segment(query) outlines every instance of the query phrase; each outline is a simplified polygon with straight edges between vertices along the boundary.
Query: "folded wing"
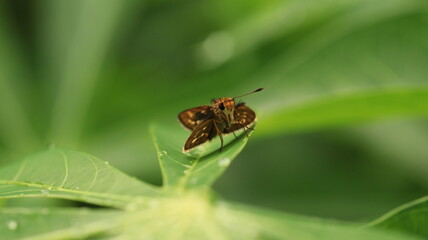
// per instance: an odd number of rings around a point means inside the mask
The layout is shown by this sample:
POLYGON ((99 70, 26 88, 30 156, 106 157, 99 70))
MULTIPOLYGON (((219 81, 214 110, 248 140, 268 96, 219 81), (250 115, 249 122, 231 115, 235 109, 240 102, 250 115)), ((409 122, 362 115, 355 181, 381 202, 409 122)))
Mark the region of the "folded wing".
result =
POLYGON ((184 146, 184 151, 186 151, 199 145, 215 137, 217 133, 215 128, 214 125, 214 121, 213 119, 209 119, 200 123, 193 131, 187 140, 184 146))
POLYGON ((213 114, 212 106, 206 105, 205 105, 185 110, 180 113, 179 112, 178 118, 182 125, 186 127, 187 129, 192 130, 196 129, 196 127, 204 121, 213 117, 214 112, 213 114))

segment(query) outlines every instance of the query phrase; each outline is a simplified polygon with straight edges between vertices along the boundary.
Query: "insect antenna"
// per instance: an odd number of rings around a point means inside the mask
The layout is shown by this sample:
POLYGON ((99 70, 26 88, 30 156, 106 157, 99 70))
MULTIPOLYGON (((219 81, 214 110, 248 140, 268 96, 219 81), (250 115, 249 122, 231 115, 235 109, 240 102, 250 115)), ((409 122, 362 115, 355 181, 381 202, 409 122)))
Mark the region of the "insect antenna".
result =
POLYGON ((264 89, 265 88, 259 88, 251 92, 241 95, 234 97, 233 98, 233 99, 242 97, 253 93, 258 92, 264 89))

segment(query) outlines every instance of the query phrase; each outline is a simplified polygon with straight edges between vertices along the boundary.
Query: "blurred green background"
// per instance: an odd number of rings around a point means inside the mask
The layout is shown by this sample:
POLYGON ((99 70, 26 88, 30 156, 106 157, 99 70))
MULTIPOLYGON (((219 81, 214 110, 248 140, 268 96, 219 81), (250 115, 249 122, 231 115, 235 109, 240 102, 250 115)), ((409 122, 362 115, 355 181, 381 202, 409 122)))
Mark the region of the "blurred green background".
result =
MULTIPOLYGON (((215 186, 215 190, 227 199, 289 212, 348 220, 363 220, 372 219, 401 204, 425 195, 428 191, 428 122, 425 114, 406 114, 399 111, 372 117, 390 107, 388 103, 370 108, 370 100, 363 104, 367 111, 354 121, 332 121, 328 124, 319 124, 315 117, 314 123, 298 127, 284 127, 280 123, 285 121, 274 114, 307 104, 315 104, 325 99, 391 90, 428 89, 428 3, 424 0, 271 0, 267 1, 185 0, 181 1, 91 0, 60 1, 56 0, 22 1, 7 0, 0 3, 0 164, 5 164, 51 144, 87 152, 108 161, 125 172, 157 185, 161 185, 161 178, 155 152, 148 131, 148 123, 161 121, 179 126, 176 115, 184 109, 210 103, 211 98, 240 95, 260 87, 266 88, 263 92, 246 97, 244 101, 258 113, 260 126, 245 149, 215 186)), ((360 113, 359 109, 336 110, 337 118, 360 113)), ((304 117, 311 120, 312 112, 308 111, 304 117)), ((396 99, 393 106, 400 105, 400 99, 396 99)))

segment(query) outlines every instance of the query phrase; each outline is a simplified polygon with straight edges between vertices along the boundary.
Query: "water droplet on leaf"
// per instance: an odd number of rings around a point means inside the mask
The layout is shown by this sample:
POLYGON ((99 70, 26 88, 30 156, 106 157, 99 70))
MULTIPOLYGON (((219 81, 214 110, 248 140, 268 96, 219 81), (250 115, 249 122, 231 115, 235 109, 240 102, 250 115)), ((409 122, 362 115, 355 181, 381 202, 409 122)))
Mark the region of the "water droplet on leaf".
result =
POLYGON ((231 164, 231 159, 229 158, 225 158, 220 160, 219 161, 218 163, 220 167, 225 167, 229 166, 230 162, 231 164))
POLYGON ((7 222, 7 227, 8 229, 13 231, 17 229, 18 227, 18 222, 13 220, 11 220, 7 222))

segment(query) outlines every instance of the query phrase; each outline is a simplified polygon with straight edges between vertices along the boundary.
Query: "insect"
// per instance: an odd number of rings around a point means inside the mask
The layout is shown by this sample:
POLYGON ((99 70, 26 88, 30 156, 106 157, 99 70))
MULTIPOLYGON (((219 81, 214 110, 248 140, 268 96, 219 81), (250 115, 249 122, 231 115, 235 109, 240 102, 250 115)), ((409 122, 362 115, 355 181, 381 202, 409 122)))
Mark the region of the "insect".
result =
POLYGON ((223 134, 233 133, 236 137, 234 131, 244 128, 244 132, 247 129, 254 130, 249 127, 255 120, 256 116, 253 110, 248 107, 243 102, 236 104, 234 99, 241 97, 263 90, 263 87, 256 90, 242 95, 230 98, 231 97, 216 98, 211 101, 212 105, 205 105, 192 108, 182 111, 178 116, 179 121, 181 122, 183 126, 192 131, 183 148, 184 153, 197 146, 213 139, 217 135, 219 136, 221 143, 220 151, 222 151, 223 145, 223 134))

